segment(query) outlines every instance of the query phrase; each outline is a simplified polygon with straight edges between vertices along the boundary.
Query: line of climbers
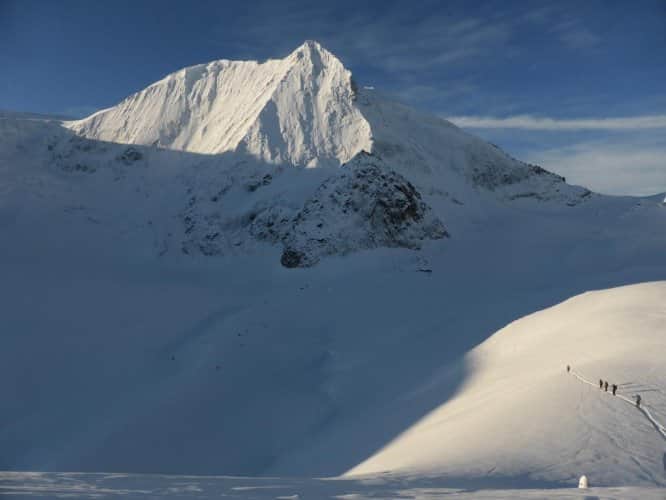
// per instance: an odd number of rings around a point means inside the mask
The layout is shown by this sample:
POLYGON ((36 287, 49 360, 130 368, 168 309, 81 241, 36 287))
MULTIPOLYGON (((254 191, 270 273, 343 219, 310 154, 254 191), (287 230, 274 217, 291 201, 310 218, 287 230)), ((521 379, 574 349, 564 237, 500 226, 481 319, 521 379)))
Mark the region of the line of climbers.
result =
MULTIPOLYGON (((604 381, 600 379, 599 382, 599 386, 601 390, 603 388, 605 392, 609 392, 608 391, 609 384, 608 381, 604 381)), ((616 383, 611 385, 612 394, 615 395, 618 387, 616 383)))
MULTIPOLYGON (((606 392, 608 392, 609 385, 608 381, 605 381, 599 378, 599 386, 600 390, 602 389, 606 392)), ((618 384, 611 384, 611 394, 615 396, 618 388, 618 384)), ((636 394, 636 406, 640 408, 641 400, 641 396, 636 394)), ((566 369, 568 374, 571 370, 570 365, 567 365, 566 369)))

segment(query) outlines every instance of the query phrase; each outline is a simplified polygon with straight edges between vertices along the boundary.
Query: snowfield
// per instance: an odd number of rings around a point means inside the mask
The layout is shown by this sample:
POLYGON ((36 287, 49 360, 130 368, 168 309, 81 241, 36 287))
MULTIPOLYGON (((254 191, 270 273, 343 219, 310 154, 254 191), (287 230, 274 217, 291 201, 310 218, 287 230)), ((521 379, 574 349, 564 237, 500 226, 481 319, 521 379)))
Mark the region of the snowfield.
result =
POLYGON ((349 500, 406 498, 416 500, 434 500, 443 498, 454 500, 504 500, 523 499, 588 500, 592 499, 607 500, 633 499, 662 500, 664 491, 659 488, 629 487, 576 489, 572 488, 520 489, 511 486, 501 489, 487 489, 471 484, 445 484, 437 478, 421 477, 394 477, 386 475, 362 479, 278 478, 271 477, 259 478, 216 476, 177 476, 138 474, 0 472, 0 495, 26 499, 80 498, 125 499, 130 500, 153 499, 182 499, 223 498, 249 500, 349 499, 349 500))
POLYGON ((0 310, 3 326, 0 359, 0 471, 0 493, 41 495, 89 494, 143 496, 234 495, 241 498, 389 497, 534 498, 547 497, 582 498, 573 488, 584 473, 601 498, 663 496, 666 443, 658 425, 666 424, 666 336, 666 209, 662 195, 642 198, 601 196, 538 167, 521 162, 443 120, 411 110, 355 83, 340 61, 315 42, 308 42, 284 59, 261 63, 220 61, 181 70, 107 110, 75 123, 11 113, 0 114, 0 310), (600 377, 620 386, 616 398, 594 386, 600 377), (638 393, 656 424, 629 402, 638 393), (184 479, 183 473, 225 477, 184 479), (66 475, 54 470, 104 474, 66 475))

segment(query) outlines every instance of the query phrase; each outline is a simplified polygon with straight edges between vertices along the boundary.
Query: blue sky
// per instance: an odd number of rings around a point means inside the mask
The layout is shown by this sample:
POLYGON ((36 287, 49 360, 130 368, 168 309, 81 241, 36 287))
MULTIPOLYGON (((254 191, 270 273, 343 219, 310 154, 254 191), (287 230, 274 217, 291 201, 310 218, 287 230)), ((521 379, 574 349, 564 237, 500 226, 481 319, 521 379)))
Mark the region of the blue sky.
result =
POLYGON ((341 59, 362 85, 372 85, 412 105, 444 116, 499 145, 518 158, 535 162, 566 175, 570 180, 609 193, 647 194, 666 191, 666 0, 558 2, 464 1, 331 1, 324 3, 292 0, 278 1, 68 1, 0 0, 0 109, 81 115, 112 104, 181 67, 217 59, 261 59, 284 56, 306 39, 316 39, 341 59))

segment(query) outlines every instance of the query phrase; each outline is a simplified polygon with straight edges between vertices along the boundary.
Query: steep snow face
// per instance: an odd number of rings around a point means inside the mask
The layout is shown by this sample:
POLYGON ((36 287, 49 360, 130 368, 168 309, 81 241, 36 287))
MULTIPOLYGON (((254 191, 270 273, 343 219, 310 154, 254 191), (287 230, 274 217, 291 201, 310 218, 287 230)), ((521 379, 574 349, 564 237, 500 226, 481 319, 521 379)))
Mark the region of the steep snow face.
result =
POLYGON ((361 150, 372 150, 370 126, 354 104, 355 92, 350 73, 336 57, 315 42, 310 41, 300 47, 284 60, 289 67, 256 120, 252 124, 243 138, 238 149, 270 162, 287 163, 306 166, 335 165, 348 161, 361 150))
POLYGON ((132 95, 116 106, 99 112, 85 119, 67 124, 75 131, 85 136, 106 141, 151 145, 206 154, 236 151, 247 153, 267 162, 310 166, 344 163, 362 149, 371 150, 370 128, 354 104, 355 93, 349 72, 336 57, 315 42, 309 40, 284 59, 262 62, 220 60, 183 69, 132 95))
POLYGON ((270 60, 262 64, 251 61, 233 62, 226 59, 183 69, 130 96, 114 107, 100 111, 85 119, 69 123, 72 129, 88 137, 106 141, 149 145, 154 144, 168 148, 207 153, 216 153, 234 149, 246 133, 247 125, 242 121, 255 120, 276 86, 289 68, 283 61, 270 60), (237 117, 244 117, 239 124, 237 117))

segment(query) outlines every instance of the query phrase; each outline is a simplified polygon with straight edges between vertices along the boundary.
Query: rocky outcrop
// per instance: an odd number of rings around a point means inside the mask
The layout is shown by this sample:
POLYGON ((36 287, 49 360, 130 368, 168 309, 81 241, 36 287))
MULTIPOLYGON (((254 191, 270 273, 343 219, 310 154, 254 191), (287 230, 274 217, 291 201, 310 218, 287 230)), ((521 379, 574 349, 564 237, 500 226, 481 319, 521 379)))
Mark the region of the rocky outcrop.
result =
POLYGON ((417 189, 402 176, 384 166, 379 158, 366 153, 361 153, 343 167, 340 174, 330 178, 321 185, 284 230, 281 240, 285 248, 280 262, 287 267, 306 267, 317 263, 321 257, 329 255, 343 255, 360 250, 381 247, 398 247, 418 249, 425 240, 440 239, 448 236, 445 227, 423 200, 417 189))

